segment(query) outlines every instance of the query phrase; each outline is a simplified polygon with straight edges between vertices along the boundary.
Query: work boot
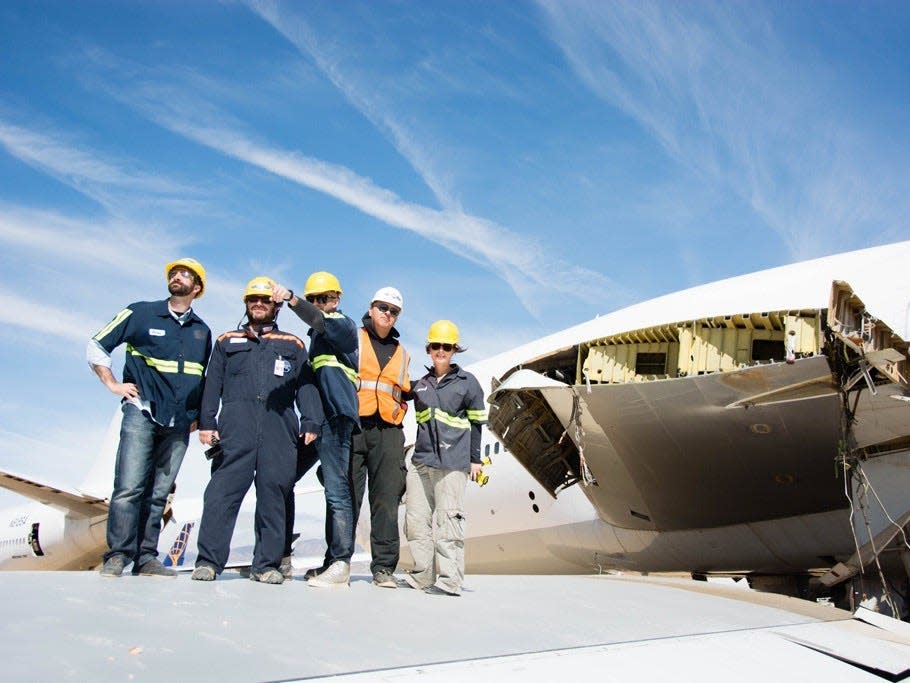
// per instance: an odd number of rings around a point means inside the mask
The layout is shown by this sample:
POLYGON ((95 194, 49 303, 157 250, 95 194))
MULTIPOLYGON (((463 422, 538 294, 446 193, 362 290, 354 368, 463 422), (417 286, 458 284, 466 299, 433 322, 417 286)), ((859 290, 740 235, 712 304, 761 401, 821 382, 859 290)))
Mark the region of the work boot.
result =
POLYGON ((149 576, 175 578, 178 573, 174 570, 165 566, 156 558, 149 560, 137 568, 133 568, 133 575, 149 576))
POLYGON ((108 577, 121 577, 124 567, 124 561, 122 556, 118 555, 113 555, 105 561, 99 572, 101 576, 108 577))
POLYGON ((419 583, 415 576, 410 572, 406 572, 403 574, 403 578, 406 585, 416 590, 424 590, 430 586, 419 583))
POLYGON ((314 578, 323 572, 328 568, 328 564, 324 562, 322 566, 308 569, 304 575, 304 579, 307 580, 314 578))
POLYGON ((293 568, 291 556, 287 556, 282 559, 280 564, 279 569, 285 580, 291 580, 293 577, 293 568))
POLYGON ((350 563, 338 560, 330 564, 328 568, 316 576, 307 581, 308 585, 315 587, 331 588, 349 587, 350 569, 350 563))
POLYGON ((384 569, 380 569, 373 574, 373 584, 380 587, 396 589, 398 587, 394 576, 391 571, 384 569))
POLYGON ((431 585, 423 590, 424 593, 429 595, 444 596, 459 597, 460 593, 451 592, 440 587, 436 585, 431 585))
POLYGON ((250 576, 250 580, 268 584, 282 584, 284 581, 284 577, 280 571, 274 568, 269 568, 261 572, 257 571, 251 571, 250 576))
POLYGON ((216 577, 216 572, 214 568, 208 565, 198 565, 194 570, 191 576, 191 580, 204 581, 214 581, 216 577))

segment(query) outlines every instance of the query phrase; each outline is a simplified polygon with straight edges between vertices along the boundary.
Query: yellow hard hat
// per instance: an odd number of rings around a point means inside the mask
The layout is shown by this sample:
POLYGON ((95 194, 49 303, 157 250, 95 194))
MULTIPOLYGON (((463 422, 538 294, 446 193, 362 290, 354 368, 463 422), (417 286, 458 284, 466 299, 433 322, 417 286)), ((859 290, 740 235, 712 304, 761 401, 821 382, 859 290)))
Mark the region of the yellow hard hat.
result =
POLYGON ((183 257, 171 262, 166 265, 164 270, 166 278, 168 278, 172 270, 177 267, 182 266, 190 270, 198 277, 201 287, 195 298, 201 298, 204 293, 206 285, 206 272, 201 263, 194 259, 189 257, 183 257))
POLYGON ((427 343, 432 343, 436 342, 441 343, 457 344, 459 341, 459 331, 457 326, 452 322, 448 320, 438 320, 430 326, 426 339, 427 343))
POLYGON ((273 294, 273 284, 271 279, 265 276, 257 276, 250 280, 247 284, 243 294, 244 302, 248 296, 266 296, 271 297, 273 294))
POLYGON ((336 292, 343 294, 339 280, 331 273, 324 271, 319 271, 311 274, 306 281, 304 289, 304 297, 308 296, 312 294, 318 294, 328 292, 336 292))

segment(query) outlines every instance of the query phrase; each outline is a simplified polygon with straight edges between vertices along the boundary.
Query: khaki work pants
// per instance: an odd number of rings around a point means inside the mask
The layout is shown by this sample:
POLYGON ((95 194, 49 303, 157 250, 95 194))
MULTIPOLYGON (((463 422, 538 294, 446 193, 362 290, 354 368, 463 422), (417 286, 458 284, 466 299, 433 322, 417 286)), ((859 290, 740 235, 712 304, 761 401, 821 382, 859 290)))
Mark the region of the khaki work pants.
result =
POLYGON ((463 503, 468 474, 464 472, 437 469, 421 464, 411 464, 407 473, 406 515, 405 524, 406 535, 415 564, 411 575, 423 588, 434 584, 451 593, 460 594, 464 575, 464 542, 465 520, 463 503))

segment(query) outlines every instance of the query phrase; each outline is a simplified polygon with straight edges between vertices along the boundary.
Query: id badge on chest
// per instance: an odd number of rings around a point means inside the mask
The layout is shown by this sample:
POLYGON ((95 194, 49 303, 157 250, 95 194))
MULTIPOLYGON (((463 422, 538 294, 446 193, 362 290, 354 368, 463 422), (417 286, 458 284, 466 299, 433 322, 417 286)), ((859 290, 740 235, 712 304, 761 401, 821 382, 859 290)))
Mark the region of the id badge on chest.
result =
POLYGON ((274 375, 279 377, 283 377, 291 371, 291 365, 290 361, 283 359, 279 357, 279 358, 275 360, 274 369, 274 375))

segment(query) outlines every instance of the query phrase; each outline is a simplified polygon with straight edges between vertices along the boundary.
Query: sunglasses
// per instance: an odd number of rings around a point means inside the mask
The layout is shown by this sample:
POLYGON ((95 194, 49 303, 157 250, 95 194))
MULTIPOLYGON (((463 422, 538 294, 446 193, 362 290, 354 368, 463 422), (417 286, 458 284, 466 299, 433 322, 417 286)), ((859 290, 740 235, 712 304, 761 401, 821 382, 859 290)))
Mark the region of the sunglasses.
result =
POLYGON ((271 296, 261 295, 251 295, 246 297, 246 302, 251 303, 257 302, 260 303, 271 303, 272 301, 271 296))
POLYGON ((316 303, 325 304, 330 301, 334 301, 338 299, 337 295, 322 294, 320 295, 310 295, 306 296, 306 300, 311 303, 316 303))
POLYGON ((169 280, 174 278, 175 276, 179 276, 185 279, 191 280, 195 280, 195 274, 191 271, 187 269, 174 269, 169 272, 168 278, 169 280))
POLYGON ((435 351, 441 349, 446 352, 451 352, 455 348, 453 344, 445 343, 434 342, 429 344, 430 349, 435 351))
POLYGON ((400 314, 401 310, 383 303, 374 305, 376 309, 383 313, 389 313, 392 317, 396 317, 400 314))

